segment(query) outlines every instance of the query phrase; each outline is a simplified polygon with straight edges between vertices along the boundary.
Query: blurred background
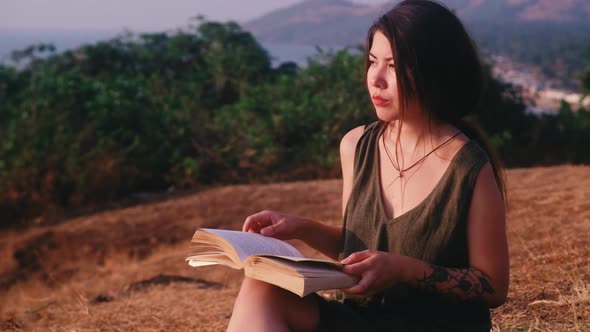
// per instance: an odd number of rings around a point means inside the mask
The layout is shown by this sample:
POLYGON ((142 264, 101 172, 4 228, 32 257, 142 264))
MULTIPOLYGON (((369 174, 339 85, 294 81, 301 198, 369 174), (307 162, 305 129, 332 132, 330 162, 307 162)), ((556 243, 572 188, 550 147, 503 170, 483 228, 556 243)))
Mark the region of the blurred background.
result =
MULTIPOLYGON (((191 192, 215 185, 338 177, 340 172, 338 143, 347 130, 374 120, 373 109, 364 88, 362 46, 369 24, 397 1, 291 0, 242 1, 232 0, 203 1, 117 0, 90 1, 86 0, 0 0, 0 228, 52 223, 69 216, 191 192)), ((590 91, 590 3, 586 0, 444 0, 464 22, 479 47, 486 64, 488 88, 473 118, 488 134, 506 166, 511 167, 590 163, 590 98, 584 98, 590 91)))

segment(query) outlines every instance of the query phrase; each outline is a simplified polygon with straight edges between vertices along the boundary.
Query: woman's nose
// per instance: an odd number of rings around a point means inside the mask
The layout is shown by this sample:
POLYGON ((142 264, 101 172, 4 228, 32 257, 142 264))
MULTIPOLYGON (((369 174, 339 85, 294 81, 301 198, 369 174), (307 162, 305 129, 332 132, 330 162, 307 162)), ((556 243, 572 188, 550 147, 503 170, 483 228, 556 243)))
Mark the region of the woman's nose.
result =
POLYGON ((371 85, 377 88, 384 89, 388 88, 387 87, 387 82, 380 73, 375 73, 371 79, 370 82, 371 85))

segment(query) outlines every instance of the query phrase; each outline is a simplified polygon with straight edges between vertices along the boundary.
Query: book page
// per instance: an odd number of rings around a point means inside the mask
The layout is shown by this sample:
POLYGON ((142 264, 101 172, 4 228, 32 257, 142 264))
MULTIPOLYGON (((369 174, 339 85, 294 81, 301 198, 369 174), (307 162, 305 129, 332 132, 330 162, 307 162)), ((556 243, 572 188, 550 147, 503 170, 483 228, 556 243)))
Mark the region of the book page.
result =
POLYGON ((228 256, 224 254, 214 253, 200 253, 197 255, 193 255, 186 258, 190 266, 196 267, 212 265, 221 264, 229 266, 234 268, 239 269, 241 266, 232 261, 228 256))
POLYGON ((303 256, 298 250, 288 243, 274 238, 266 237, 260 234, 229 230, 209 229, 203 229, 202 230, 218 236, 224 239, 234 247, 239 256, 241 261, 244 262, 248 256, 255 255, 275 255, 291 257, 297 257, 302 258, 303 256))
POLYGON ((253 256, 248 258, 245 265, 246 269, 250 268, 259 270, 263 269, 268 270, 275 270, 279 273, 296 275, 306 277, 324 277, 330 275, 341 275, 346 276, 346 274, 341 271, 341 265, 337 262, 323 260, 305 259, 292 259, 288 257, 280 256, 268 256, 253 256))
MULTIPOLYGON (((274 257, 279 258, 290 261, 302 263, 317 263, 335 267, 338 268, 342 268, 343 264, 338 261, 325 259, 312 258, 300 257, 290 257, 279 255, 273 255, 268 257, 274 257)), ((258 255, 263 257, 266 255, 258 255)))
POLYGON ((247 259, 244 267, 246 276, 276 285, 292 292, 302 297, 313 292, 326 289, 338 289, 351 287, 359 282, 359 277, 348 275, 342 271, 330 261, 314 260, 296 260, 281 258, 274 256, 254 256, 247 259))

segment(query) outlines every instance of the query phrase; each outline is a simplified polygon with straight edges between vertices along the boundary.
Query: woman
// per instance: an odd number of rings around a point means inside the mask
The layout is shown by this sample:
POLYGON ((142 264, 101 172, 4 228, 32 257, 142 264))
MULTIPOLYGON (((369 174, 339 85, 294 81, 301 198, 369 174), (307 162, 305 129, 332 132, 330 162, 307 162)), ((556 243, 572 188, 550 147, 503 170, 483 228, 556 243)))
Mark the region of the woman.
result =
POLYGON ((341 301, 327 301, 316 295, 301 298, 269 284, 245 278, 235 304, 228 330, 282 331, 489 331, 491 327, 489 308, 497 307, 505 301, 509 282, 508 254, 505 225, 503 173, 479 133, 465 124, 463 118, 475 108, 482 91, 483 75, 477 52, 463 26, 453 13, 439 3, 423 0, 410 0, 402 2, 376 21, 368 32, 366 81, 379 121, 350 131, 342 139, 340 148, 343 177, 343 227, 333 227, 314 221, 273 211, 264 211, 246 218, 242 230, 284 239, 298 239, 332 258, 343 258, 344 272, 361 277, 358 284, 343 291, 341 301))

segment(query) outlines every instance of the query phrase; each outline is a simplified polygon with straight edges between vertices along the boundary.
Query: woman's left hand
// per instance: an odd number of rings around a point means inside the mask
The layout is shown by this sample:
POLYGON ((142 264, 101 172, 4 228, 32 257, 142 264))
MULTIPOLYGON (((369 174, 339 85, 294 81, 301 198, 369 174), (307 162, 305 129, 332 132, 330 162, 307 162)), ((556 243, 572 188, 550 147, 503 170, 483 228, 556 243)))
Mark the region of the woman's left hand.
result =
POLYGON ((354 286, 350 288, 341 290, 344 292, 362 297, 370 296, 391 286, 396 283, 401 281, 403 271, 405 267, 404 257, 397 255, 385 252, 369 250, 354 253, 340 262, 344 264, 343 272, 361 277, 360 281, 354 286))

